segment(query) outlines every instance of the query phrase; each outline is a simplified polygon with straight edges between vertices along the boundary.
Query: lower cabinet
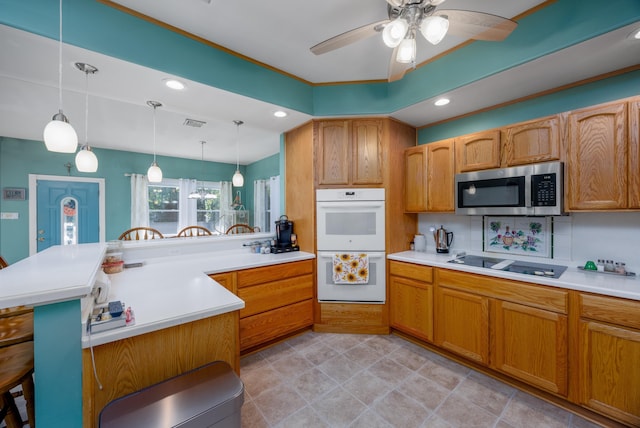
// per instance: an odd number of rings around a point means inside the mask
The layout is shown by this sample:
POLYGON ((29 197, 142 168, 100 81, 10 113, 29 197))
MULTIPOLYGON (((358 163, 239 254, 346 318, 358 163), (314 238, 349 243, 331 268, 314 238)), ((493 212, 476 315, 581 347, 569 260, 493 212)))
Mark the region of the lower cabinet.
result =
POLYGON ((390 325, 398 330, 429 342, 433 342, 433 267, 390 261, 389 266, 390 296, 390 325))
POLYGON ((580 358, 579 385, 582 404, 596 411, 634 426, 640 426, 640 302, 595 295, 581 294, 580 299, 581 308, 580 331, 580 358))
POLYGON ((443 348, 454 352, 483 365, 489 365, 489 299, 483 296, 445 288, 438 288, 436 305, 438 315, 437 322, 436 343, 443 348))
POLYGON ((240 352, 262 345, 313 324, 314 270, 314 260, 300 261, 211 275, 209 276, 239 296, 245 303, 245 308, 240 310, 240 352))
POLYGON ((567 397, 568 377, 568 292, 543 286, 442 269, 437 269, 435 342, 438 346, 530 384, 563 397, 567 397))
POLYGON ((493 365, 496 369, 540 388, 567 397, 568 351, 567 346, 568 342, 567 329, 568 323, 567 316, 547 310, 535 308, 515 303, 496 300, 495 305, 495 317, 493 322, 495 338, 495 352, 493 358, 493 365))

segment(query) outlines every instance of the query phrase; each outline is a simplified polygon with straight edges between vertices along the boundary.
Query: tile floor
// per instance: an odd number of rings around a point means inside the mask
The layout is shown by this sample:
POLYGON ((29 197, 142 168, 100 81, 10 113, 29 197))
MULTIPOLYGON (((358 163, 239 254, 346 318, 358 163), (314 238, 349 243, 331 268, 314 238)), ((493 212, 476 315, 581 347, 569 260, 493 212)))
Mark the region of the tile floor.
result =
POLYGON ((308 332, 241 359, 241 377, 245 386, 245 402, 242 409, 242 427, 308 428, 333 427, 403 427, 493 427, 497 428, 540 427, 590 428, 598 426, 575 415, 422 348, 397 336, 355 335, 308 332))

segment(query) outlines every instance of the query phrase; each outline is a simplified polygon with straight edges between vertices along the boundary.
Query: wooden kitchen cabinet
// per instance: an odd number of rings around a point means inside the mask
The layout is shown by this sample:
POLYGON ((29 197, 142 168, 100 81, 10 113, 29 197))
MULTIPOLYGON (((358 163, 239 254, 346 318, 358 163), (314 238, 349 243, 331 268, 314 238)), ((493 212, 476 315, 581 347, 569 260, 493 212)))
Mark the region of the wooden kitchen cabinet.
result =
POLYGON ((455 139, 455 153, 456 173, 496 168, 500 167, 501 161, 501 143, 499 130, 490 130, 462 136, 455 139))
POLYGON ((274 265, 238 271, 237 276, 238 297, 245 301, 245 308, 240 310, 240 350, 244 351, 267 343, 280 337, 312 325, 313 321, 314 277, 314 260, 306 260, 296 262, 274 265))
POLYGON ((568 152, 566 170, 567 184, 566 203, 568 211, 587 210, 623 209, 628 207, 628 188, 627 125, 627 102, 615 102, 570 112, 568 118, 568 152))
POLYGON ((442 269, 437 270, 435 344, 543 389, 562 396, 567 396, 568 374, 568 292, 532 284, 442 269))
POLYGON ((527 306, 516 303, 497 300, 495 304, 495 318, 493 323, 495 348, 493 365, 496 369, 540 388, 563 396, 567 396, 568 352, 568 338, 567 333, 568 323, 566 315, 547 310, 527 306))
POLYGON ((640 97, 635 97, 629 103, 629 126, 628 145, 629 169, 628 173, 629 179, 629 196, 628 205, 630 209, 640 209, 640 173, 638 173, 640 170, 640 97))
POLYGON ((389 265, 390 311, 390 323, 393 328, 429 342, 433 342, 433 268, 429 266, 423 266, 400 262, 390 261, 389 265))
POLYGON ((235 272, 224 272, 226 273, 211 274, 208 276, 223 286, 228 290, 237 295, 237 287, 236 276, 235 272))
POLYGON ((477 363, 484 365, 489 365, 489 301, 487 297, 465 292, 454 290, 444 287, 438 287, 436 301, 436 322, 435 341, 438 346, 458 354, 477 363))
POLYGON ((334 120, 317 122, 318 185, 349 185, 382 184, 383 180, 382 171, 382 149, 381 145, 382 133, 382 125, 380 120, 374 119, 356 119, 352 120, 334 120))
POLYGON ((604 296, 591 295, 584 293, 580 295, 581 318, 580 323, 580 362, 579 381, 582 404, 598 412, 633 426, 640 426, 640 302, 604 296))
POLYGON ((455 157, 455 147, 453 139, 425 144, 405 150, 405 212, 455 212, 454 199, 455 157))
POLYGON ((427 208, 427 144, 406 149, 404 154, 405 160, 404 208, 406 212, 425 212, 427 208))
POLYGON ((561 159, 561 148, 560 115, 525 122, 506 127, 502 132, 502 148, 504 160, 503 165, 508 167, 541 162, 556 161, 561 159))

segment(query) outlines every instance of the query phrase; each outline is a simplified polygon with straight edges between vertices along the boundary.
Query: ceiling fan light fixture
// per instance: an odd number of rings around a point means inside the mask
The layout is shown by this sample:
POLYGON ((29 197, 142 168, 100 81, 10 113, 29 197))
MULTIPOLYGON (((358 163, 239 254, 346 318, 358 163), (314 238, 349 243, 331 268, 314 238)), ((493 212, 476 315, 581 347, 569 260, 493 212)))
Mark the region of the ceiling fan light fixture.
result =
POLYGON ((409 29, 408 23, 405 19, 397 18, 385 26, 382 33, 383 41, 385 45, 391 48, 395 48, 402 42, 406 35, 409 29))
POLYGON ((420 25, 420 30, 425 39, 431 43, 431 44, 436 45, 441 42, 448 30, 449 26, 449 21, 445 17, 439 16, 429 16, 424 18, 420 25))
POLYGON ((416 54, 416 42, 414 37, 405 39, 399 44, 397 52, 396 61, 400 63, 411 63, 415 62, 416 54))

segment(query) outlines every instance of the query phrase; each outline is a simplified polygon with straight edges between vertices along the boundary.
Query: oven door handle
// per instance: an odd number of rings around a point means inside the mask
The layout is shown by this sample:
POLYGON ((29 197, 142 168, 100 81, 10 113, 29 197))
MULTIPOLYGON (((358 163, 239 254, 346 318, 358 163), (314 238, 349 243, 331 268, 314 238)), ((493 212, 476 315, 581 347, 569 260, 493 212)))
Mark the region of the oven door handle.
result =
POLYGON ((339 208, 345 211, 350 210, 354 208, 370 208, 377 209, 384 208, 384 203, 377 202, 373 201, 369 202, 357 202, 346 201, 342 202, 317 202, 317 208, 339 208))

